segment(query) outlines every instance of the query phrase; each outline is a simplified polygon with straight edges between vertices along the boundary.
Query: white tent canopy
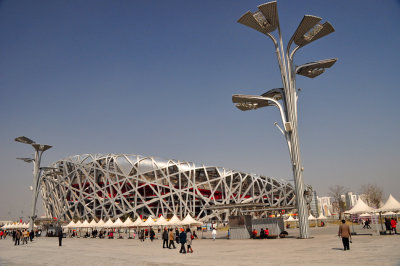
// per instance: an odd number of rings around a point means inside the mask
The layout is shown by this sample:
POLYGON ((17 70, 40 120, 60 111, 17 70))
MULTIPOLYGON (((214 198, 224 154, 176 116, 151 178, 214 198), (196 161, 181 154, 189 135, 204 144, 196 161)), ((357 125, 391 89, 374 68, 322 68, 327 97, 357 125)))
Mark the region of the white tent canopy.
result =
POLYGON ((74 228, 80 228, 82 226, 82 222, 80 221, 79 221, 75 224, 74 228))
POLYGON ((317 217, 318 220, 327 219, 322 213, 317 217))
POLYGON ((388 216, 392 216, 397 214, 393 212, 387 212, 381 215, 388 216))
POLYGON ((364 213, 359 216, 361 217, 371 217, 371 214, 369 213, 364 213))
POLYGON ((93 220, 92 218, 92 220, 89 224, 90 227, 93 228, 97 227, 98 224, 97 223, 94 218, 93 220))
POLYGON ((169 220, 168 225, 171 226, 180 225, 181 220, 174 214, 174 216, 169 220))
POLYGON ((154 226, 156 225, 156 224, 152 218, 150 217, 148 217, 148 218, 145 222, 140 225, 144 227, 147 226, 151 226, 149 227, 154 226))
POLYGON ((295 220, 291 215, 289 218, 284 221, 289 222, 295 221, 295 220))
POLYGON ((133 223, 132 226, 141 226, 143 222, 139 216, 133 223))
POLYGON ((113 227, 118 228, 123 227, 123 223, 121 219, 119 218, 114 222, 113 227))
POLYGON ((316 219, 311 213, 308 218, 308 220, 316 220, 316 219))
POLYGON ((85 220, 80 227, 83 228, 89 228, 90 226, 88 221, 86 220, 85 220))
POLYGON ((96 227, 98 228, 102 228, 104 226, 105 222, 104 223, 103 219, 100 219, 98 223, 97 221, 96 227))
POLYGON ((75 227, 75 224, 73 220, 71 220, 70 223, 62 227, 65 228, 71 228, 75 227))
POLYGON ((123 227, 132 227, 133 225, 133 220, 132 222, 131 218, 128 217, 123 224, 122 228, 123 227))
POLYGON ((202 224, 202 223, 196 220, 189 215, 191 214, 189 214, 179 223, 182 225, 187 225, 192 226, 190 225, 197 226, 201 226, 202 224))
POLYGON ((155 225, 159 226, 163 226, 168 225, 168 221, 161 215, 157 221, 156 220, 155 225))
POLYGON ((381 212, 386 212, 391 211, 393 212, 400 211, 400 204, 391 194, 388 199, 384 205, 376 211, 381 212))
POLYGON ((349 210, 344 213, 348 214, 359 214, 369 212, 375 212, 376 210, 370 207, 359 198, 357 202, 352 209, 349 210))
POLYGON ((105 224, 101 227, 106 228, 110 228, 114 227, 114 224, 110 218, 106 223, 105 221, 105 224))

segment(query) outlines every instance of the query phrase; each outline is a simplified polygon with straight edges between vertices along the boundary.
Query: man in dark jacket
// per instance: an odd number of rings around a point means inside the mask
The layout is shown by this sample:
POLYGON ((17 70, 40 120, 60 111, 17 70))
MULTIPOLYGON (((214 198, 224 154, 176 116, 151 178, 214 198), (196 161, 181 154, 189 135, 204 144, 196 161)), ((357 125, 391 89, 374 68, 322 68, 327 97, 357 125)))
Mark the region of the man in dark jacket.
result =
POLYGON ((186 241, 186 237, 187 237, 185 232, 183 228, 181 228, 181 233, 179 234, 179 238, 181 245, 180 253, 181 253, 185 254, 186 252, 185 245, 186 241))
POLYGON ((59 246, 63 246, 62 245, 63 231, 60 229, 58 233, 59 245, 59 246))
POLYGON ((153 229, 151 227, 150 232, 150 240, 153 241, 155 236, 155 233, 153 229))
POLYGON ((163 242, 163 248, 168 248, 168 233, 167 228, 164 228, 163 235, 162 234, 163 242))
POLYGON ((347 248, 348 251, 350 248, 349 243, 349 239, 351 239, 351 234, 349 226, 347 225, 345 220, 342 220, 342 224, 339 227, 338 237, 342 237, 342 241, 344 248, 344 252, 347 248))
POLYGON ((177 244, 179 244, 179 231, 176 227, 175 229, 175 236, 177 244))

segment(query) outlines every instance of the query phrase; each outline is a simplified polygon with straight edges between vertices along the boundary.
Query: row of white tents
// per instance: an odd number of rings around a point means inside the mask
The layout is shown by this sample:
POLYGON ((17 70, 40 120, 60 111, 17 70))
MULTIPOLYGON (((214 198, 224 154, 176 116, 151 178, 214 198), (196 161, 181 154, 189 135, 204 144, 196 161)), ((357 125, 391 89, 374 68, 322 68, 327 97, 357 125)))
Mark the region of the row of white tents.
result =
MULTIPOLYGON (((1 227, 2 230, 6 230, 23 229, 29 229, 30 225, 30 223, 16 223, 14 224, 7 224, 1 227)), ((36 224, 35 226, 34 224, 34 228, 37 228, 36 224)))
POLYGON ((400 210, 400 202, 398 202, 391 194, 388 199, 384 205, 380 208, 379 209, 375 209, 369 206, 363 201, 362 201, 360 197, 357 202, 352 209, 349 210, 344 213, 347 214, 354 214, 375 213, 381 213, 395 212, 399 212, 400 210))
POLYGON ((155 222, 152 218, 148 218, 145 222, 139 216, 134 222, 128 217, 124 223, 119 217, 114 223, 111 219, 105 222, 102 219, 97 222, 93 219, 90 223, 86 220, 83 222, 78 221, 76 224, 73 220, 67 225, 62 227, 65 229, 88 228, 100 228, 98 229, 107 228, 118 228, 141 227, 146 227, 169 226, 200 226, 204 223, 196 220, 188 214, 182 221, 175 215, 168 221, 161 215, 155 222))

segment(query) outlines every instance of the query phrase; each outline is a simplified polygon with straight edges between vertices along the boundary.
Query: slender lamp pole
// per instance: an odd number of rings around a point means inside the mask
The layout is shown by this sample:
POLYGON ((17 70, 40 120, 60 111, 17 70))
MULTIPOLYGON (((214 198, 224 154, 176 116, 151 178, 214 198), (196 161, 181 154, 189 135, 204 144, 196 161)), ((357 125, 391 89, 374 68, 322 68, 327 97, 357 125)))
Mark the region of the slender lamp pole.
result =
POLYGON ((33 173, 33 186, 32 203, 32 207, 30 219, 30 226, 29 230, 31 231, 34 230, 34 224, 36 217, 36 205, 38 194, 38 190, 40 171, 40 165, 41 159, 43 152, 51 148, 53 146, 47 145, 43 145, 35 143, 34 141, 24 136, 16 137, 15 141, 18 142, 31 145, 34 149, 35 150, 35 154, 34 159, 28 158, 16 158, 22 160, 26 162, 33 162, 34 166, 33 173))
POLYGON ((296 68, 293 62, 294 54, 302 47, 335 31, 329 22, 321 23, 321 18, 306 14, 288 43, 286 50, 284 49, 277 10, 277 2, 273 1, 258 6, 258 11, 253 13, 249 11, 244 14, 237 22, 252 28, 266 35, 272 40, 274 44, 281 76, 283 88, 267 92, 261 96, 241 95, 233 95, 232 99, 236 106, 243 111, 273 105, 278 107, 282 116, 283 130, 276 124, 281 131, 285 136, 288 145, 294 179, 296 200, 299 216, 300 238, 309 238, 309 233, 308 212, 306 200, 306 189, 303 181, 302 174, 303 168, 301 162, 299 143, 298 137, 297 100, 298 95, 296 90, 295 77, 298 74, 312 78, 324 72, 325 68, 329 67, 335 63, 337 59, 331 59, 310 63, 296 68), (272 33, 277 30, 278 32, 277 36, 273 36, 272 33), (282 100, 282 104, 278 104, 276 100, 282 100), (293 43, 296 45, 292 50, 291 47, 293 43))

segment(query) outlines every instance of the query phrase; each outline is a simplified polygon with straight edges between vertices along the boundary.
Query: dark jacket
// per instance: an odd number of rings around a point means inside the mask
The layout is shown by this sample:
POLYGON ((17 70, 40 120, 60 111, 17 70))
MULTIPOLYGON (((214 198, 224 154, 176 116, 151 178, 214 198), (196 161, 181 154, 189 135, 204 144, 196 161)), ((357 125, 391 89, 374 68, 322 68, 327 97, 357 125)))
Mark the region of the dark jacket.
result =
POLYGON ((168 231, 166 230, 164 230, 163 235, 163 240, 168 240, 168 231))
POLYGON ((181 232, 179 236, 180 242, 180 243, 184 243, 182 244, 186 243, 186 237, 187 237, 185 232, 183 232, 185 231, 181 232))

